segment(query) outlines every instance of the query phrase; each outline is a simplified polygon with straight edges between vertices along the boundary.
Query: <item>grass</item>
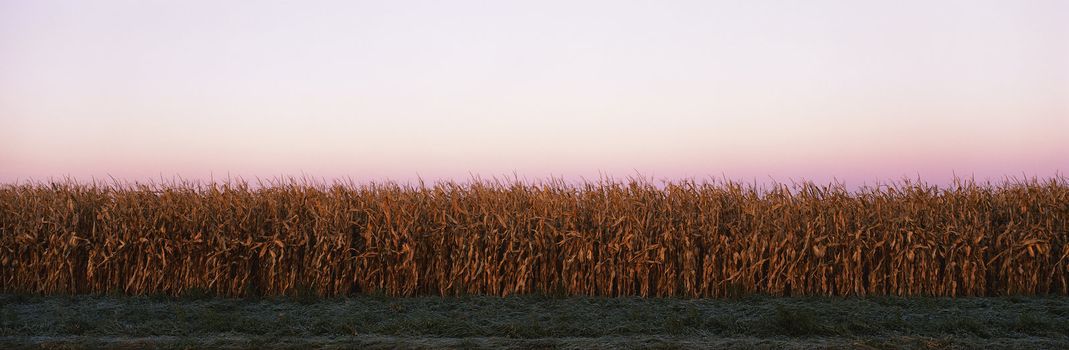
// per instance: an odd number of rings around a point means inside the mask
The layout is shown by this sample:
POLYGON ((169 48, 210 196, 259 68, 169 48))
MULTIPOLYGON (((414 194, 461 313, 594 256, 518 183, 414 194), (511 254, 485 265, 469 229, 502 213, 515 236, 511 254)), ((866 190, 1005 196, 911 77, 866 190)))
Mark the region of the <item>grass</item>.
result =
POLYGON ((706 347, 805 347, 855 348, 861 346, 893 348, 929 347, 934 348, 1001 346, 1020 348, 1069 347, 1069 297, 986 298, 831 298, 827 297, 781 298, 754 296, 733 300, 657 298, 621 298, 516 296, 503 298, 486 296, 390 298, 372 296, 332 299, 265 298, 261 299, 195 299, 107 296, 33 296, 1 295, 0 306, 0 348, 45 346, 74 347, 95 345, 114 347, 133 342, 144 346, 176 347, 191 346, 264 347, 358 346, 363 347, 470 347, 567 348, 600 347, 683 348, 706 347))

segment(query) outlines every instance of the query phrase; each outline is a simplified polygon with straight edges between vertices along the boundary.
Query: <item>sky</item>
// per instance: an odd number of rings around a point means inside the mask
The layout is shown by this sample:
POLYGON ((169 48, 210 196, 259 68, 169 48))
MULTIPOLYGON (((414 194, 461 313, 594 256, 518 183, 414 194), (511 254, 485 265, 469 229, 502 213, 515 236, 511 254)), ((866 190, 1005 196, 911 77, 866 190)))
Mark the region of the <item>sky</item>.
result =
POLYGON ((865 184, 908 177, 944 184, 954 176, 996 180, 1009 176, 1052 176, 1069 168, 1069 1, 491 1, 94 1, 0 0, 0 183, 61 177, 136 180, 180 177, 193 180, 295 176, 358 180, 467 180, 474 176, 583 179, 637 176, 659 179, 813 180, 865 184))

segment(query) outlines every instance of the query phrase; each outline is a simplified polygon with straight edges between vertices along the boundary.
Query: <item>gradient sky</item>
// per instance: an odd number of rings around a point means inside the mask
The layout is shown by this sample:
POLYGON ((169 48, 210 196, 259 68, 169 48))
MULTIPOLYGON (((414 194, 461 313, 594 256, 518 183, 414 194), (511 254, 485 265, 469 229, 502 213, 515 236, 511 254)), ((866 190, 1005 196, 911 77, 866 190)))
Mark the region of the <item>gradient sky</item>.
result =
POLYGON ((206 1, 96 1, 0 0, 0 182, 55 177, 140 179, 179 176, 190 179, 292 175, 359 179, 467 179, 471 175, 513 175, 534 179, 554 175, 568 178, 641 175, 660 179, 699 178, 840 180, 855 184, 910 176, 941 183, 955 174, 980 178, 1029 175, 1050 176, 1069 167, 1069 1, 206 1))

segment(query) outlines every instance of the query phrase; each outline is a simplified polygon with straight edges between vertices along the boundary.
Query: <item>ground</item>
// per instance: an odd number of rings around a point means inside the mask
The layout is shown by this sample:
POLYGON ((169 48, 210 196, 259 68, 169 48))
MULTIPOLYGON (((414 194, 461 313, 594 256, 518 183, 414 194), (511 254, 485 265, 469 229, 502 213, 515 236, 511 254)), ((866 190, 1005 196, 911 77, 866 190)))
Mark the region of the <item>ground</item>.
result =
POLYGON ((650 298, 534 297, 430 297, 398 298, 370 296, 330 299, 317 298, 235 299, 201 297, 95 296, 50 296, 0 295, 0 348, 378 348, 710 348, 1032 348, 1036 349, 1069 348, 1069 297, 929 298, 779 298, 756 296, 730 300, 650 298))

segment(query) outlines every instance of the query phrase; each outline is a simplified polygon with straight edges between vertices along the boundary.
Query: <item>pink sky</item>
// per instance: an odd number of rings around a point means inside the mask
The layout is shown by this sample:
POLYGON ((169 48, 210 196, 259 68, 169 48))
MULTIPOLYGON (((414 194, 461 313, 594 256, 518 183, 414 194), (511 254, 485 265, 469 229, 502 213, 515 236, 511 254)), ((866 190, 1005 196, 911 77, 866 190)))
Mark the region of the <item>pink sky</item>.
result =
POLYGON ((660 179, 697 178, 842 180, 852 185, 907 176, 944 184, 953 175, 999 179, 1005 176, 1065 174, 1069 167, 1069 26, 1069 1, 908 1, 877 3, 852 1, 771 2, 759 1, 224 1, 102 1, 0 0, 0 183, 53 177, 143 179, 178 176, 189 179, 306 175, 329 179, 463 179, 516 174, 529 179, 643 175, 660 179))

